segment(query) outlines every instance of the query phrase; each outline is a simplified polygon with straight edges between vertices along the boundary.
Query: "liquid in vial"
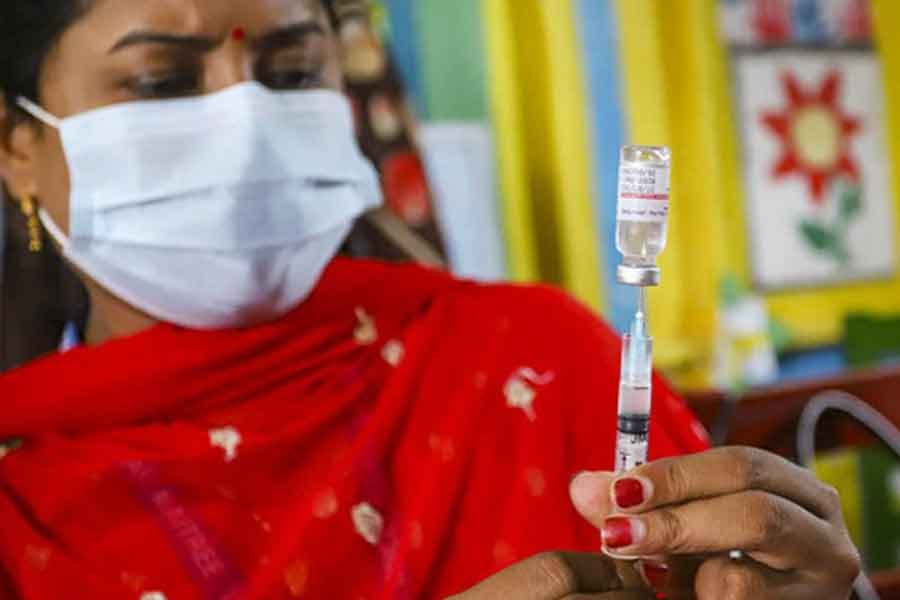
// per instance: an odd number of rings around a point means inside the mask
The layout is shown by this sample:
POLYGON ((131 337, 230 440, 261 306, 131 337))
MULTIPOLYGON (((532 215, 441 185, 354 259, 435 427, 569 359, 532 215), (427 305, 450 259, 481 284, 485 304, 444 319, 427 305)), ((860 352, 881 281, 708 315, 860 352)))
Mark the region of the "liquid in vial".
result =
POLYGON ((641 268, 656 269, 656 258, 666 245, 668 212, 669 208, 671 154, 667 147, 627 146, 621 149, 619 172, 616 240, 617 248, 623 256, 623 266, 631 268, 641 268))

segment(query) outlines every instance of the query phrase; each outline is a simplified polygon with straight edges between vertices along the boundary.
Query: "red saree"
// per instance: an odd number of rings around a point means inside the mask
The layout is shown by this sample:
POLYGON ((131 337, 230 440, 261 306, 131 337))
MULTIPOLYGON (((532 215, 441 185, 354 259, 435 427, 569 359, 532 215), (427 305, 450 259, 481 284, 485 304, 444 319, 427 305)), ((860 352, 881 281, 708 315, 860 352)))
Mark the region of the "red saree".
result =
MULTIPOLYGON (((321 598, 375 599, 438 598, 460 591, 510 563, 545 549, 598 549, 598 534, 572 510, 566 490, 571 476, 582 469, 609 468, 613 460, 618 339, 583 307, 553 289, 474 285, 423 268, 338 259, 309 300, 281 321, 247 330, 196 333, 164 324, 127 339, 49 357, 0 377, 0 439, 21 438, 0 455, 0 597, 40 599, 82 598, 139 600, 321 598)), ((707 445, 701 429, 662 381, 656 380, 651 455, 696 452, 707 445)))

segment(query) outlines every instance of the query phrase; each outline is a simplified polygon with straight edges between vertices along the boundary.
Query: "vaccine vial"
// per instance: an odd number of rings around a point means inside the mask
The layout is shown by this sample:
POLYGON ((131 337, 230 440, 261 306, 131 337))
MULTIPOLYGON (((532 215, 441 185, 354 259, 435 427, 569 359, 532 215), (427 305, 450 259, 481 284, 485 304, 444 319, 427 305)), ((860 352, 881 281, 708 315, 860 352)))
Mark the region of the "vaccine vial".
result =
POLYGON ((638 286, 655 286, 659 284, 660 272, 656 262, 657 256, 666 246, 667 224, 669 207, 671 152, 667 147, 643 146, 632 145, 621 148, 619 170, 616 241, 617 248, 624 258, 617 269, 617 279, 620 283, 638 286))

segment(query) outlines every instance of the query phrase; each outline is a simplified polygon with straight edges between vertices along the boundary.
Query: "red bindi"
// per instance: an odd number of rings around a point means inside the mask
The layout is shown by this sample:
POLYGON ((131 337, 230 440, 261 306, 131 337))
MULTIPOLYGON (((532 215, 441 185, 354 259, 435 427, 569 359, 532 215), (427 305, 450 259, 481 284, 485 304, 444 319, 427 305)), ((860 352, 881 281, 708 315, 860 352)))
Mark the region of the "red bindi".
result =
POLYGON ((245 30, 240 27, 236 27, 232 32, 231 36, 233 40, 240 42, 244 40, 246 36, 245 30))

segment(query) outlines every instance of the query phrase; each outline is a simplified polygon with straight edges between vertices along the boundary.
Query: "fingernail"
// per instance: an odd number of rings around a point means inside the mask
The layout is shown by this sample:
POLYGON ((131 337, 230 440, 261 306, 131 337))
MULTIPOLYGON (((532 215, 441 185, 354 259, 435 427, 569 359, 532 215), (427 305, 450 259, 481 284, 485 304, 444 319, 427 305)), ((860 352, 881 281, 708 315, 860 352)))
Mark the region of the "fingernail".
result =
POLYGON ((605 520, 601 530, 603 544, 611 548, 621 548, 634 545, 642 541, 645 534, 645 528, 643 522, 637 519, 622 517, 612 517, 605 520))
POLYGON ((645 491, 643 483, 639 479, 633 478, 622 478, 615 482, 613 488, 614 501, 617 506, 624 509, 635 507, 645 502, 645 491))
POLYGON ((664 589, 668 583, 669 575, 669 567, 662 563, 655 563, 644 561, 641 564, 641 571, 645 580, 650 586, 656 590, 664 589))

